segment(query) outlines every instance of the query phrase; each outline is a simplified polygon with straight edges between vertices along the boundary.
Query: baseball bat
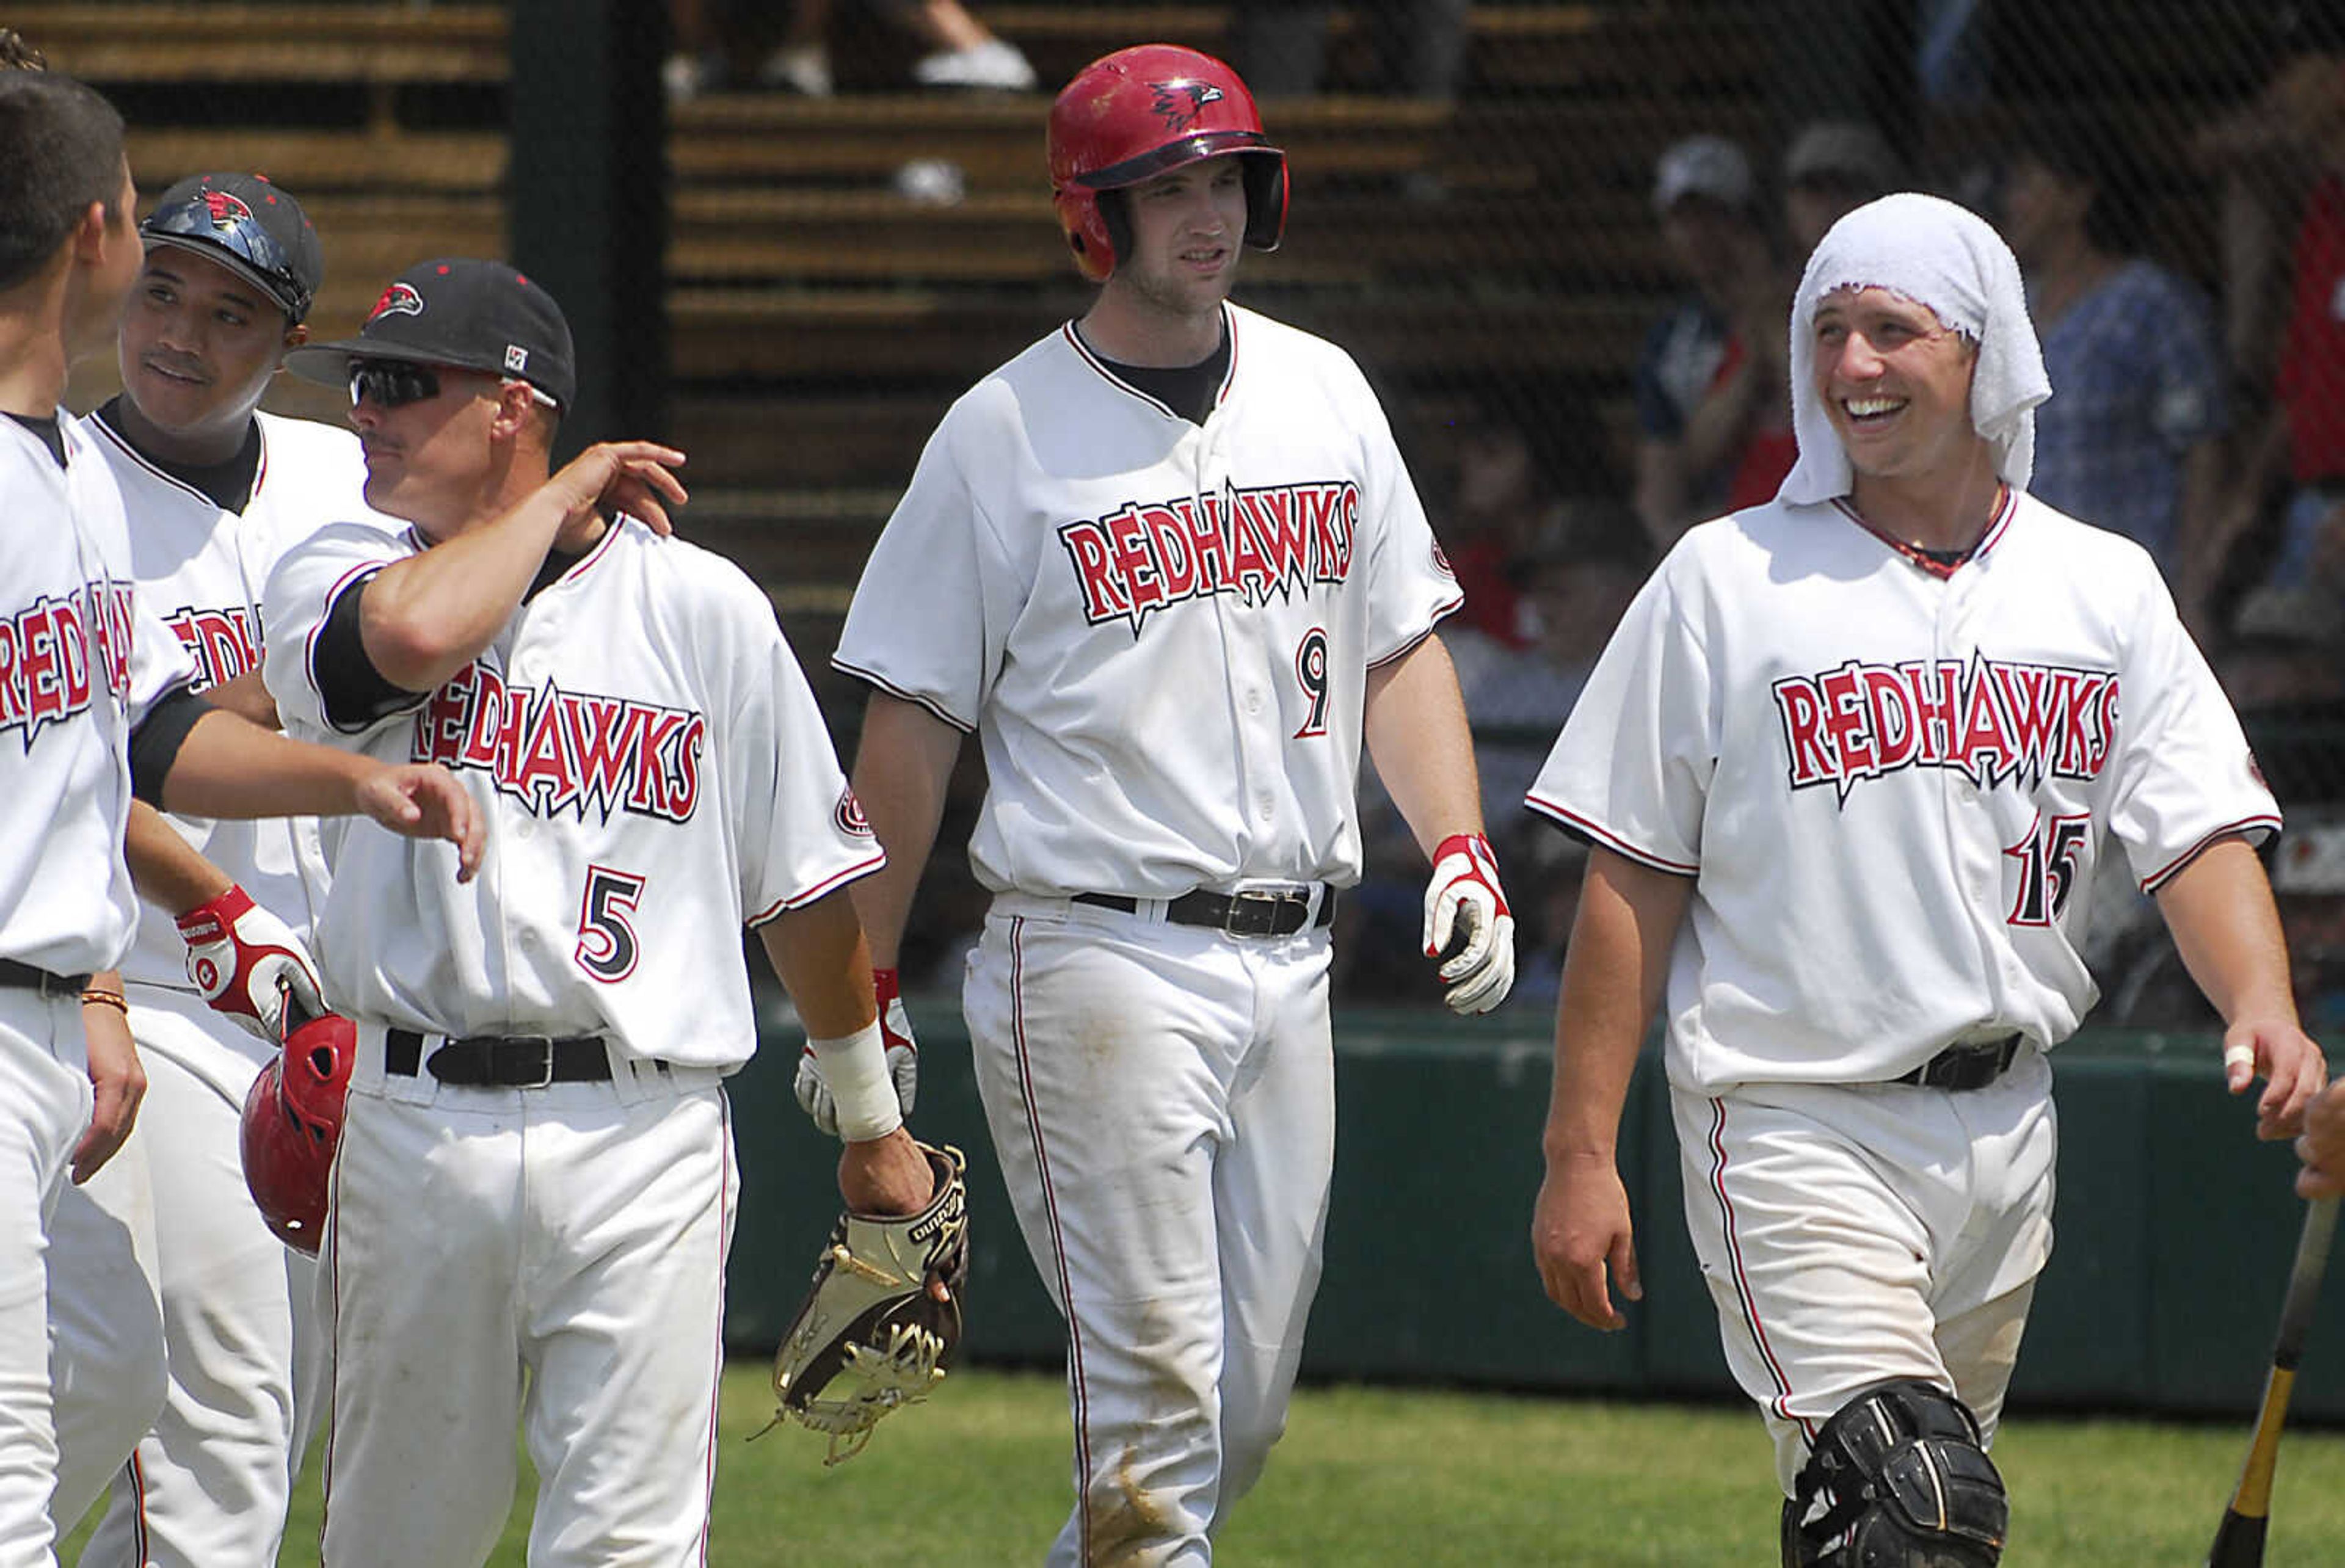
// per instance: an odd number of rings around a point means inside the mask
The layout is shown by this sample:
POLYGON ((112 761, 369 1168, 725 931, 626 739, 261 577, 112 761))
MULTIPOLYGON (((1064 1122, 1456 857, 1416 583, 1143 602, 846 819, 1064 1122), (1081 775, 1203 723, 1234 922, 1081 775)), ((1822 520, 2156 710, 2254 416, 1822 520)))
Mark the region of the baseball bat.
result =
POLYGON ((2257 1568, 2263 1562, 2271 1491, 2280 1436, 2296 1372, 2324 1274, 2339 1210, 2339 1199, 2330 1197, 2309 1204, 2289 1277, 2256 1429, 2238 1482, 2210 1548, 2206 1568, 2257 1568))

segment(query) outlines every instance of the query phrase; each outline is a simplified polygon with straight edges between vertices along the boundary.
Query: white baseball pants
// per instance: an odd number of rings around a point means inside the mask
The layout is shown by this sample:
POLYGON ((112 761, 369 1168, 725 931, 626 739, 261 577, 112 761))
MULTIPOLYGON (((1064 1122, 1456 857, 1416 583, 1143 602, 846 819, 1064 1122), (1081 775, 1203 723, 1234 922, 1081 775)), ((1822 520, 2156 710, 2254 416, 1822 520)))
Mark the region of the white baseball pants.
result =
POLYGON ((704 1563, 714 1470, 725 1264, 738 1189, 726 1101, 714 1071, 629 1074, 616 1081, 519 1089, 443 1087, 429 1077, 384 1078, 381 1031, 365 1027, 339 1154, 321 1272, 333 1332, 332 1405, 325 1459, 324 1563, 333 1568, 463 1568, 483 1563, 503 1530, 515 1492, 517 1422, 541 1482, 528 1547, 533 1568, 693 1568, 704 1563))
POLYGON ((2056 1127, 2048 1062, 2030 1049, 1999 1080, 1981 1089, 1954 1091, 1908 1086, 1745 1085, 1717 1098, 1671 1088, 1690 1234, 1719 1314, 1726 1359, 1739 1384, 1760 1407, 1775 1443, 1779 1480, 1788 1498, 1821 1425, 1867 1386, 1909 1377, 1950 1388, 1976 1415, 1991 1442, 2014 1370, 2035 1281, 2050 1256, 2056 1127))
POLYGON ((268 1229, 243 1179, 239 1148, 242 1090, 256 1074, 249 1036, 194 997, 134 986, 131 1022, 149 1077, 136 1141, 144 1146, 152 1189, 168 1384, 163 1411, 129 1463, 116 1472, 105 1517, 84 1551, 80 1568, 196 1568, 276 1562, 289 1496, 323 1393, 325 1339, 314 1318, 315 1262, 281 1244, 268 1229))
POLYGON ((1320 1270, 1335 1137, 1333 1062, 1327 1006, 1328 933, 1250 939, 1064 901, 999 896, 969 962, 963 999, 991 1136, 1031 1257, 1068 1322, 1076 1504, 1047 1557, 1053 1568, 1165 1568, 1210 1563, 1213 1535, 1259 1475, 1282 1430, 1320 1270))

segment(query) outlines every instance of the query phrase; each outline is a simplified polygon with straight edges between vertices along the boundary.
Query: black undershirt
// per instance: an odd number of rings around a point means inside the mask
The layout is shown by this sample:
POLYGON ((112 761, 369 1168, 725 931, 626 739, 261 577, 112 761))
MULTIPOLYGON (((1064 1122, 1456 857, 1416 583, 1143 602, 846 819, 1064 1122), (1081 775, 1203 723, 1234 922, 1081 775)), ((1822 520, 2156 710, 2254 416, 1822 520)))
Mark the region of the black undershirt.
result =
MULTIPOLYGON (((363 642, 360 612, 361 599, 373 572, 350 584, 330 607, 312 654, 313 672, 329 723, 344 732, 361 731, 391 714, 411 708, 428 694, 405 689, 384 676, 367 655, 363 642)), ((523 603, 557 581, 584 556, 551 550, 523 598, 523 603)))
POLYGON ((131 439, 118 411, 123 399, 119 395, 100 408, 98 416, 147 461, 174 479, 207 496, 224 511, 240 514, 249 504, 258 475, 261 450, 261 438, 257 420, 249 421, 246 437, 236 455, 223 463, 201 465, 176 462, 157 456, 131 439))
POLYGON ((1225 318, 1217 347, 1205 359, 1190 366, 1164 368, 1128 365, 1092 351, 1117 379, 1171 408, 1177 415, 1201 426, 1211 412, 1231 363, 1231 342, 1225 318))
POLYGON ((68 466, 58 418, 54 414, 45 418, 27 415, 10 411, 7 416, 39 438, 49 450, 60 468, 68 466))

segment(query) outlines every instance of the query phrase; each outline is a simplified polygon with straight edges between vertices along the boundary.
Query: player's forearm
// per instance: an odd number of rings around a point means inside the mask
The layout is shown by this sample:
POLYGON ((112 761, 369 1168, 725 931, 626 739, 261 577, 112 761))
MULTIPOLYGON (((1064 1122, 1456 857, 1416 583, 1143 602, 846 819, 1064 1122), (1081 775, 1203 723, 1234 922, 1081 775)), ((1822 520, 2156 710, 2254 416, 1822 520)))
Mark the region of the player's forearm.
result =
POLYGON ((961 733, 914 703, 876 692, 868 701, 852 781, 855 794, 888 859, 882 870, 852 883, 848 891, 868 942, 872 964, 883 968, 897 967, 900 941, 914 895, 935 842, 961 733))
POLYGON ((787 911, 758 929, 774 971, 790 996, 808 1037, 818 1040, 841 1038, 870 1026, 876 1018, 869 956, 852 904, 841 889, 802 908, 787 911))
POLYGON ((200 854, 161 814, 143 801, 133 801, 126 831, 125 850, 134 884, 142 897, 175 916, 209 902, 234 885, 231 878, 200 854))
POLYGON ((369 660, 385 679, 407 691, 431 692, 475 658, 502 630, 525 594, 570 513, 565 491, 547 485, 498 518, 387 567, 367 582, 360 604, 360 637, 369 660))
POLYGON ((2157 902, 2188 973, 2228 1025, 2249 1019, 2297 1020, 2285 944, 2269 885, 2256 854, 2244 840, 2231 837, 2209 847, 2158 890, 2157 902))
POLYGON ((1555 1075, 1542 1148, 1549 1163, 1613 1158, 1622 1110, 1646 1031, 1666 982, 1670 954, 1692 892, 1691 879, 1654 872, 1601 848, 1592 851, 1567 951, 1557 1018, 1555 1075))
POLYGON ((359 811, 357 785, 385 765, 367 757, 292 739, 259 727, 232 713, 216 709, 201 717, 188 733, 163 783, 163 804, 168 810, 190 815, 230 819, 303 815, 345 815, 359 811))
POLYGON ((1452 663, 1438 637, 1430 634, 1406 653, 1368 672, 1363 720, 1363 736, 1381 780, 1428 859, 1441 842, 1453 835, 1478 835, 1484 830, 1471 733, 1452 663))

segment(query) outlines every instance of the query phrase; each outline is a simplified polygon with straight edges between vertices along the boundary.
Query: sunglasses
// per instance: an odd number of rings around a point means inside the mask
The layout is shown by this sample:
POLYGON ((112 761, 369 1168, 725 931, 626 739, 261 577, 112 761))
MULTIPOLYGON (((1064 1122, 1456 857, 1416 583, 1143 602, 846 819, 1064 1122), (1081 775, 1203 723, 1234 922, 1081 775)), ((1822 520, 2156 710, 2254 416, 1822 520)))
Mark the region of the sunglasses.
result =
MULTIPOLYGON (((372 400, 379 407, 391 410, 438 397, 442 389, 439 375, 433 368, 406 360, 354 359, 350 362, 349 387, 353 408, 364 399, 372 400)), ((513 378, 502 378, 501 384, 526 385, 533 401, 549 408, 559 408, 556 400, 533 384, 513 378)))
POLYGON ((160 207, 141 225, 143 234, 194 239, 222 248, 249 265, 265 281, 291 317, 297 320, 306 316, 312 297, 299 277, 291 257, 239 200, 220 197, 220 193, 202 192, 160 207))

